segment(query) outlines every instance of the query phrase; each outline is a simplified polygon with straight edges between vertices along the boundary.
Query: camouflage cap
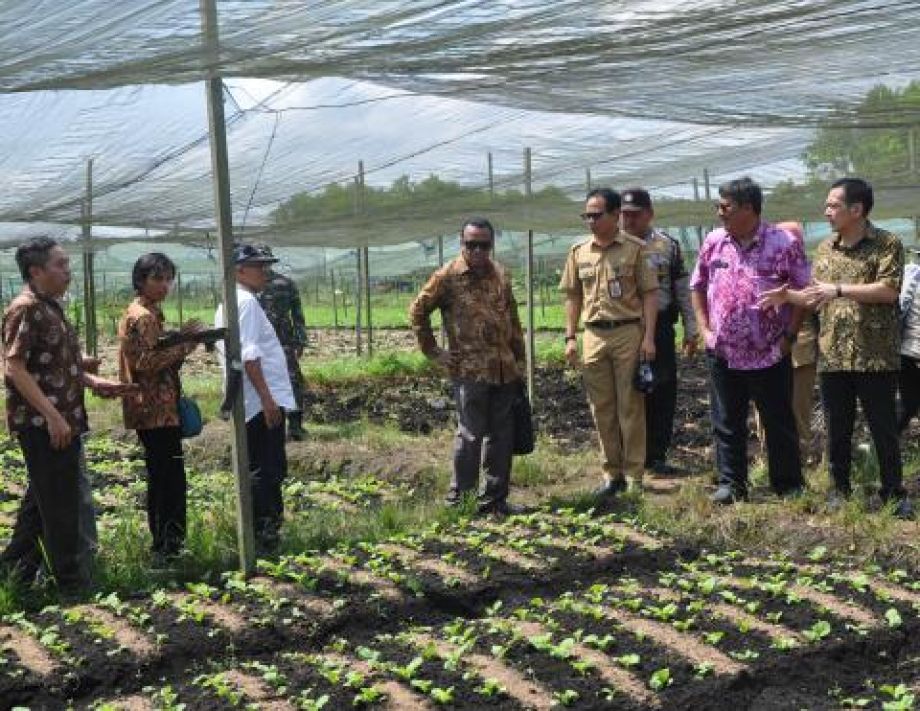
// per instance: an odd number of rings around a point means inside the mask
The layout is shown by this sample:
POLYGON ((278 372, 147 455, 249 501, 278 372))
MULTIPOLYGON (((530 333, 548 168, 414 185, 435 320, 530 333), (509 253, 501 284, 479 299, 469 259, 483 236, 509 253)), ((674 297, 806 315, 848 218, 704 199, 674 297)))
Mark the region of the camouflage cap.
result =
POLYGON ((237 243, 234 247, 233 257, 235 264, 269 264, 278 262, 278 259, 273 256, 270 250, 261 245, 257 245, 242 243, 237 243))

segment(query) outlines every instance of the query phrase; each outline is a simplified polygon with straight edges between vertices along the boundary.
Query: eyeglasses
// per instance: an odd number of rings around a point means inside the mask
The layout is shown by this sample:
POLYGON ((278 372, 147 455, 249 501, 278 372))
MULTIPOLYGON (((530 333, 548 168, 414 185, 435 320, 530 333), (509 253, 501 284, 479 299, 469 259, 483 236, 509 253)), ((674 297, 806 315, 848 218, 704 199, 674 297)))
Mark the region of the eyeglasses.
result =
POLYGON ((492 245, 491 241, 466 240, 462 243, 465 250, 471 251, 480 251, 487 252, 491 250, 492 245))
POLYGON ((602 212, 585 212, 580 215, 581 220, 587 222, 599 220, 608 213, 602 212))

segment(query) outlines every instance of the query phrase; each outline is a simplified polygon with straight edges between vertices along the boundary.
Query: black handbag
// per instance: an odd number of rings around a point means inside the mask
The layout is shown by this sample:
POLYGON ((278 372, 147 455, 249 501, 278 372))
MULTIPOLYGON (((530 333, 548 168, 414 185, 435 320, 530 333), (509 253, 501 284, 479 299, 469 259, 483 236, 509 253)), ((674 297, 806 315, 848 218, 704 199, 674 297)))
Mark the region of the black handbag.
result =
POLYGON ((512 451, 513 455, 531 454, 535 448, 535 430, 533 422, 532 410, 523 379, 519 383, 519 389, 512 406, 513 430, 513 446, 512 451))

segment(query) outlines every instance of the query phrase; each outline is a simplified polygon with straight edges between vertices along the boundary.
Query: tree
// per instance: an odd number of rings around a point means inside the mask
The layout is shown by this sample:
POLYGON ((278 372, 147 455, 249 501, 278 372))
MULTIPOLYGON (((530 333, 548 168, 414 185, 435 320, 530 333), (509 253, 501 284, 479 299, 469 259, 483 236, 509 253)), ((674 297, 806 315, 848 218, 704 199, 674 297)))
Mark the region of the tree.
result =
POLYGON ((906 177, 910 172, 909 133, 920 125, 920 82, 913 81, 902 89, 894 89, 881 85, 870 90, 853 114, 853 127, 841 128, 830 126, 820 128, 813 143, 804 151, 803 158, 813 179, 830 180, 847 175, 857 175, 872 180, 888 179, 906 177))

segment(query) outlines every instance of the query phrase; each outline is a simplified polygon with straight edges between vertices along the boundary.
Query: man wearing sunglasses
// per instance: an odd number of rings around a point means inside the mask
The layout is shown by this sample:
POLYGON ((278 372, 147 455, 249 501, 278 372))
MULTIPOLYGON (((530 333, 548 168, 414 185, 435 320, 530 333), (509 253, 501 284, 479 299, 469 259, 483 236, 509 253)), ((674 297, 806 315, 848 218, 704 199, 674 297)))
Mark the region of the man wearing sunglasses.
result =
POLYGON ((477 499, 480 513, 509 514, 508 502, 513 438, 512 405, 520 390, 525 350, 521 325, 508 271, 490 258, 494 243, 494 230, 488 219, 471 218, 461 227, 461 253, 457 258, 435 271, 409 308, 409 316, 422 352, 445 368, 453 381, 458 423, 454 446, 453 475, 447 499, 449 505, 458 504, 465 493, 476 489, 481 465, 485 476, 477 499), (438 346, 431 327, 430 315, 436 309, 440 310, 447 337, 447 349, 438 346))
POLYGON ((634 378, 640 358, 647 363, 653 362, 656 354, 654 336, 658 311, 658 278, 643 240, 619 230, 621 195, 610 189, 595 189, 588 194, 583 218, 593 235, 574 245, 569 252, 559 287, 566 294, 566 359, 572 367, 578 364, 577 329, 580 320, 584 322, 582 370, 586 391, 600 442, 605 482, 596 494, 603 499, 626 490, 627 480, 640 491, 645 461, 645 407, 643 394, 634 387, 634 378))

